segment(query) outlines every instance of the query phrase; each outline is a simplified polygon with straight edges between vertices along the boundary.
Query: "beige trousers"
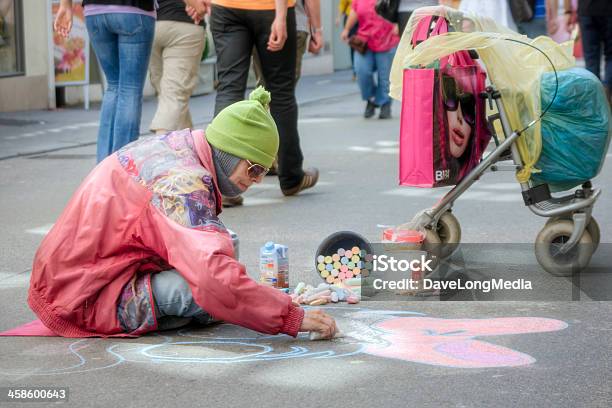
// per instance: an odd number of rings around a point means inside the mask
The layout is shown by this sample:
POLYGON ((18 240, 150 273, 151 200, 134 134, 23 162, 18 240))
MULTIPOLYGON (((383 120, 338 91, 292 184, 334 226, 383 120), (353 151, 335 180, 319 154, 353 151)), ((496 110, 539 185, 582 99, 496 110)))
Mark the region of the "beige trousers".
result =
POLYGON ((149 68, 151 82, 158 96, 158 107, 150 126, 152 132, 163 130, 176 130, 193 127, 192 121, 189 109, 189 99, 198 82, 198 74, 200 62, 205 43, 205 29, 201 26, 189 23, 172 21, 157 21, 149 68))

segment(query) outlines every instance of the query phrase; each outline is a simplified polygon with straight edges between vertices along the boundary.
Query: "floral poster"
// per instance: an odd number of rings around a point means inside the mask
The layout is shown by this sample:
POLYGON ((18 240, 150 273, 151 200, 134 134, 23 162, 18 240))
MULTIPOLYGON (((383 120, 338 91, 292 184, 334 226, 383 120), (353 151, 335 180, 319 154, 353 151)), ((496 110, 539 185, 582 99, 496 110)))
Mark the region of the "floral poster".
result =
MULTIPOLYGON (((89 41, 85 21, 82 4, 74 2, 73 5, 73 24, 72 29, 68 38, 63 38, 57 33, 53 31, 53 54, 55 78, 55 86, 68 85, 87 84, 89 81, 88 73, 89 69, 89 41)), ((59 2, 53 2, 51 8, 53 22, 59 8, 59 2)))

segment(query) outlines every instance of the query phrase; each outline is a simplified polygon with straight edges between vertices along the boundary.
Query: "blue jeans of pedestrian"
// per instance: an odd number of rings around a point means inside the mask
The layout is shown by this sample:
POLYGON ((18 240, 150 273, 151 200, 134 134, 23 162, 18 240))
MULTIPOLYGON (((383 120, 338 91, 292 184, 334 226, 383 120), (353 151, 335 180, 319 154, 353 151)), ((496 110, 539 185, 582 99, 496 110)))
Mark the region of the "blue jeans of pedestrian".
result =
POLYGON ((585 61, 587 69, 601 79, 600 71, 601 63, 602 43, 605 62, 605 75, 604 82, 610 91, 612 88, 612 17, 602 16, 579 16, 579 23, 582 37, 582 41, 585 61))
POLYGON ((154 34, 155 19, 146 15, 123 13, 109 13, 86 17, 86 24, 91 44, 106 77, 107 85, 102 102, 97 147, 97 162, 101 161, 106 157, 123 146, 138 138, 141 117, 143 88, 145 82, 154 34))
POLYGON ((370 101, 379 106, 389 103, 391 100, 389 95, 390 79, 389 79, 392 62, 395 54, 396 49, 395 47, 386 52, 375 52, 368 49, 365 54, 355 53, 355 67, 362 98, 365 101, 370 101), (378 73, 374 82, 374 73, 378 73))
POLYGON ((159 330, 165 330, 174 329, 185 325, 194 320, 200 324, 208 324, 215 321, 207 312, 203 311, 193 298, 191 290, 187 282, 175 269, 155 273, 151 278, 151 285, 155 302, 155 309, 159 330))

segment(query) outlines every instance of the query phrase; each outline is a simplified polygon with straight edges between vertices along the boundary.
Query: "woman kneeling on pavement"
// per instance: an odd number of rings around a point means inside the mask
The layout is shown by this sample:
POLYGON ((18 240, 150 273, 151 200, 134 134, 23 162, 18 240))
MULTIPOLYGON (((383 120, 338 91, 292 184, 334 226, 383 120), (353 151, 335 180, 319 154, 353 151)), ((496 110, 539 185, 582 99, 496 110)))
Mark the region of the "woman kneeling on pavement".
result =
POLYGON ((277 154, 279 139, 277 128, 268 110, 270 95, 261 87, 251 94, 250 99, 232 104, 217 115, 206 131, 186 129, 158 136, 144 138, 125 146, 104 160, 86 177, 37 251, 34 261, 28 299, 29 305, 43 323, 58 335, 68 337, 118 337, 137 336, 151 331, 175 328, 193 322, 204 325, 220 320, 268 334, 284 333, 296 337, 299 331, 314 331, 330 339, 336 332, 334 319, 320 311, 306 311, 294 304, 288 295, 276 289, 258 284, 248 276, 244 266, 235 259, 232 241, 225 227, 218 217, 221 211, 221 194, 234 195, 261 181, 277 154))

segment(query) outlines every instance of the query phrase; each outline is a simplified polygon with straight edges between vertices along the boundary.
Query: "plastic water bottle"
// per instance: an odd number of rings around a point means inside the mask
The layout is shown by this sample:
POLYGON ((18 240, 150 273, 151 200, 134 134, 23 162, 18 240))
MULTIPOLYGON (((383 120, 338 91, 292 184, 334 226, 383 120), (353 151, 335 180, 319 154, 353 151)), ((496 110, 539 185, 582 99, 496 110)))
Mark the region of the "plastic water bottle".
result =
POLYGON ((288 288, 289 284, 288 279, 288 247, 269 241, 260 250, 260 283, 277 288, 288 288))

